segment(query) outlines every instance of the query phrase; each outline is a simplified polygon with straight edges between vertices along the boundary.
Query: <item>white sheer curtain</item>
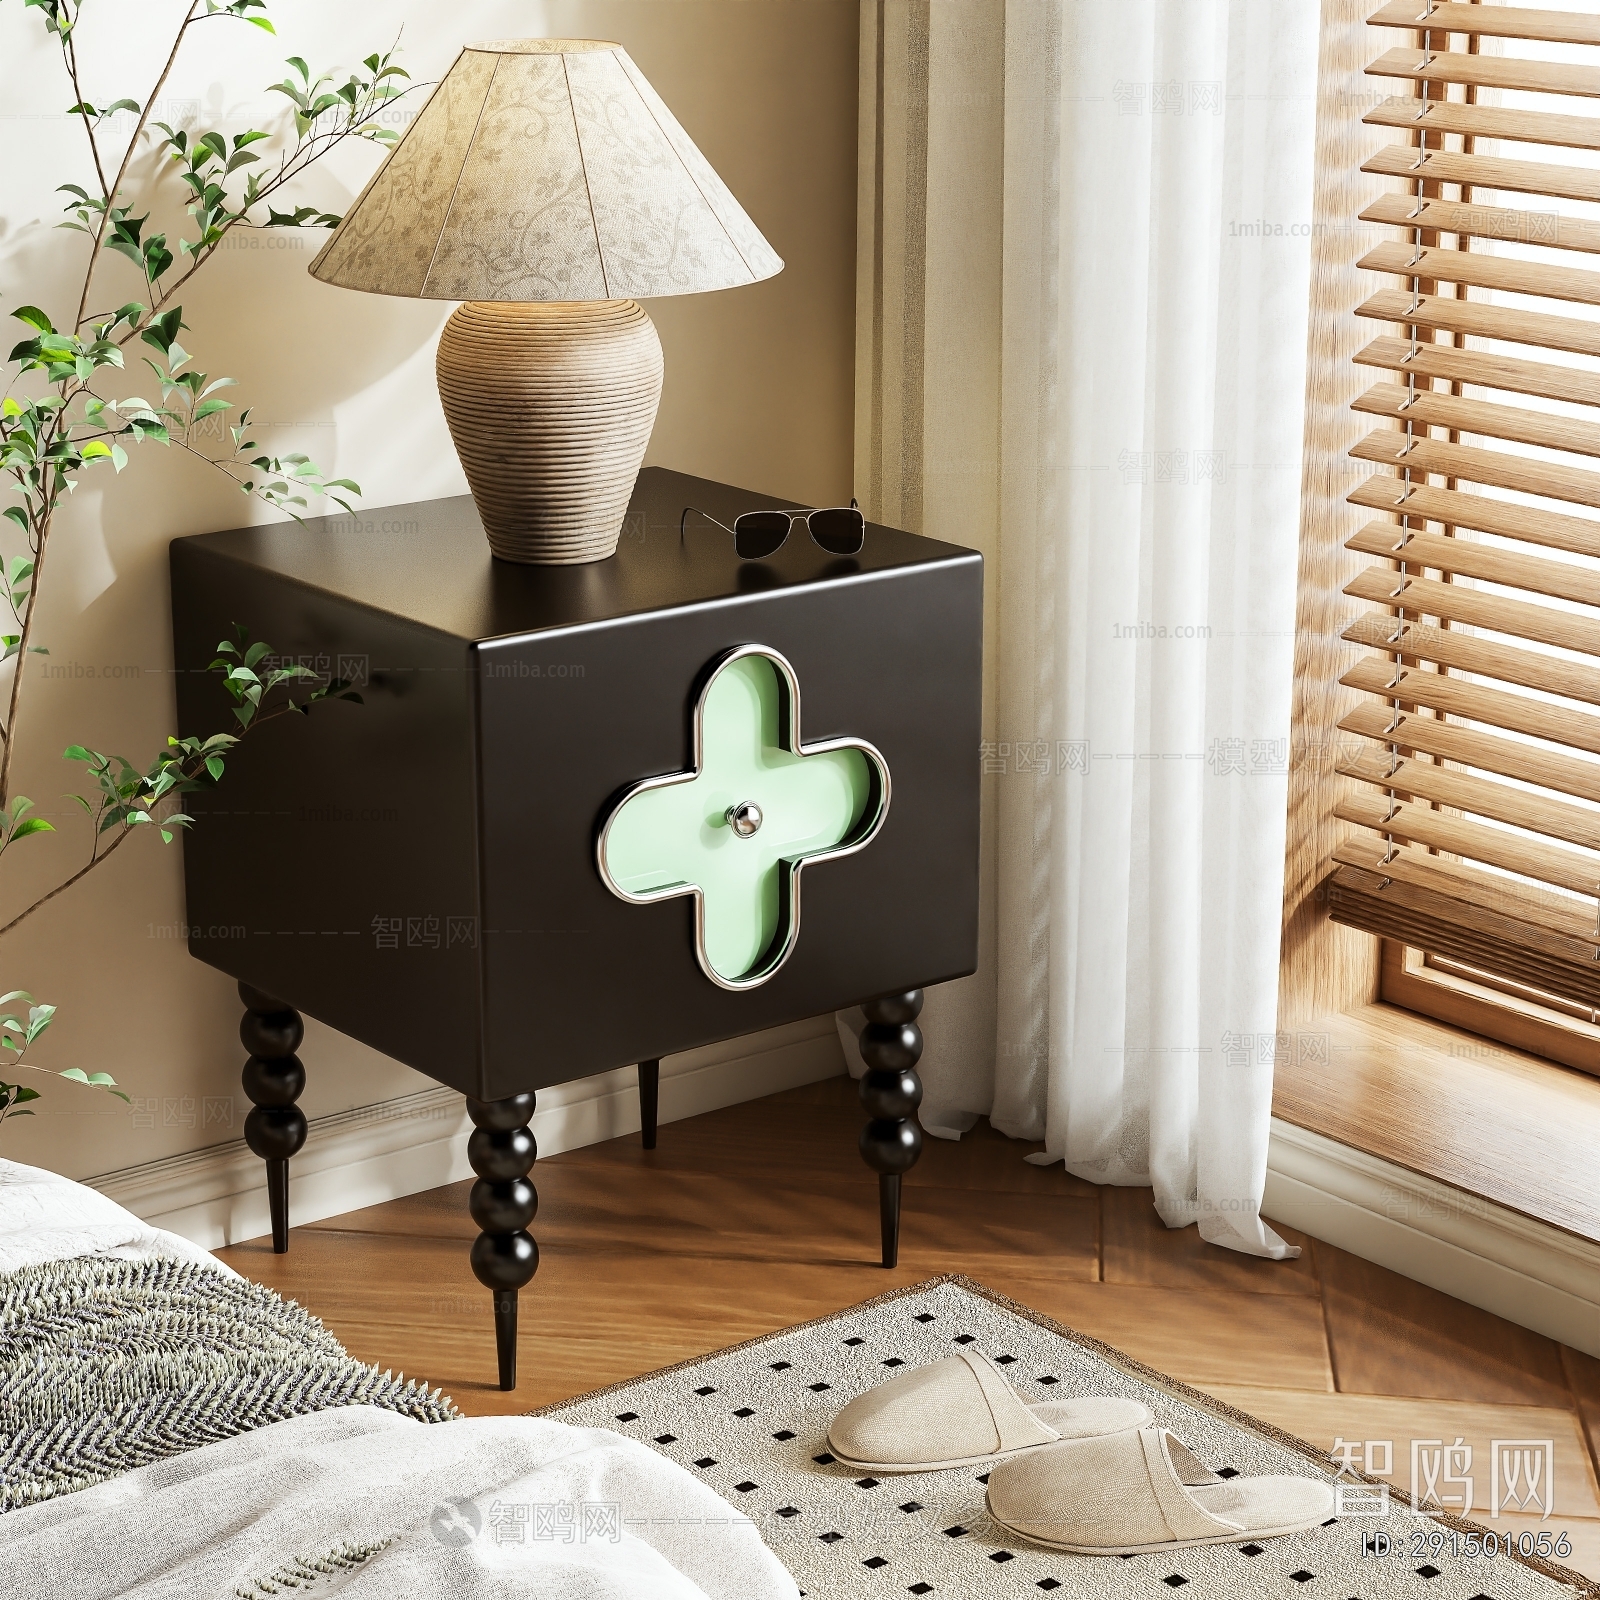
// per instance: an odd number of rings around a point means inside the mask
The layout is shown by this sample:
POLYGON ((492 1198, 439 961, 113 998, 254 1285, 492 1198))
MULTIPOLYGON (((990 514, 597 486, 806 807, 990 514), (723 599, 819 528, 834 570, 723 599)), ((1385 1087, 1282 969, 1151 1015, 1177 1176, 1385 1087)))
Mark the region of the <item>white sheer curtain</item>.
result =
POLYGON ((987 558, 984 941, 980 974, 930 992, 924 1018, 925 1128, 955 1137, 981 1114, 1091 1181, 1153 1186, 1162 1219, 1249 1254, 1294 1255, 1261 1220, 1274 1054, 1307 315, 1318 4, 1303 0, 864 0, 857 473, 861 498, 877 517, 982 548, 987 558))

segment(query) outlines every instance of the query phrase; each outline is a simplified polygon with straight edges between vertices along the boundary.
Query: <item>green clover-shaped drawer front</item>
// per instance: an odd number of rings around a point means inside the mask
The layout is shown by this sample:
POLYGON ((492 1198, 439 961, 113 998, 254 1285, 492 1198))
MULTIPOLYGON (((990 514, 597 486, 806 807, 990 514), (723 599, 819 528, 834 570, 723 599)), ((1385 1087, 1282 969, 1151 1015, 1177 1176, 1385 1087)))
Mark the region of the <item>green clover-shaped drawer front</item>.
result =
POLYGON ((891 795, 888 769, 879 751, 864 740, 845 738, 802 744, 800 687, 790 662, 776 650, 749 644, 728 652, 712 664, 695 708, 691 769, 649 779, 633 787, 614 808, 600 833, 598 859, 602 878, 619 898, 641 904, 678 896, 693 897, 697 959, 707 978, 727 990, 750 989, 770 979, 789 957, 801 933, 801 870, 866 847, 882 825, 891 795))

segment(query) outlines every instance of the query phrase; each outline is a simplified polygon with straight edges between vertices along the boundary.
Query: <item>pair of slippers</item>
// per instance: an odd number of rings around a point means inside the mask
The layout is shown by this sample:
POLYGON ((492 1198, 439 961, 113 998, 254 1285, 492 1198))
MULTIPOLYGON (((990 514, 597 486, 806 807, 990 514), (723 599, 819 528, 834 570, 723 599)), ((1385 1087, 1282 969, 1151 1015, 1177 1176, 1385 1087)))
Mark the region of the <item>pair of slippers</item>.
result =
POLYGON ((1078 1554, 1129 1555, 1283 1535, 1316 1527, 1334 1514, 1333 1488, 1315 1479, 1290 1475, 1224 1479, 1208 1469, 1138 1401, 1106 1397, 1029 1404, 988 1357, 966 1348, 960 1354, 896 1377, 858 1397, 837 1413, 828 1433, 828 1449, 843 1465, 876 1473, 911 1473, 995 1464, 987 1480, 988 1513, 1002 1528, 1037 1545, 1078 1554))

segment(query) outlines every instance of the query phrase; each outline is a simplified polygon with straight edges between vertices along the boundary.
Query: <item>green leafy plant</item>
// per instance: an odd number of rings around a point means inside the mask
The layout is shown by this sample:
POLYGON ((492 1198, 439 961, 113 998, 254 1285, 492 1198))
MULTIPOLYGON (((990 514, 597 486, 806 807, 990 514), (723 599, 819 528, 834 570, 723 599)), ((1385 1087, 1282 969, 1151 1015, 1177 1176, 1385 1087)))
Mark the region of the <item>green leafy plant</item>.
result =
MULTIPOLYGON (((319 495, 347 508, 360 487, 347 478, 329 478, 304 454, 273 455, 258 446, 248 407, 227 420, 235 379, 200 372, 179 339, 187 329, 178 295, 235 229, 332 228, 341 218, 312 205, 291 203, 286 191, 315 163, 346 141, 395 142, 379 115, 410 90, 392 51, 368 55, 356 71, 316 73, 301 56, 288 57, 289 74, 267 91, 284 96, 288 118, 279 130, 180 127, 153 119, 160 97, 192 29, 213 20, 243 22, 273 35, 266 0, 193 0, 184 11, 159 74, 144 97, 91 101, 82 86, 77 44, 88 0, 21 0, 58 42, 73 101, 66 111, 83 125, 92 178, 62 184, 65 227, 89 240, 76 307, 64 324, 31 303, 9 313, 26 331, 11 352, 0 408, 0 482, 9 492, 0 528, 13 547, 0 549, 1 663, 11 663, 11 681, 0 731, 0 865, 19 842, 58 831, 13 785, 12 772, 29 657, 49 652, 35 640, 35 615, 58 510, 88 471, 126 469, 133 447, 154 443, 176 448, 231 478, 241 491, 296 518, 319 495), (127 192, 135 156, 153 148, 184 202, 184 221, 151 225, 163 198, 160 177, 149 197, 127 192), (94 309, 98 271, 110 258, 133 276, 132 295, 113 308, 94 309), (152 399, 116 392, 132 346, 155 379, 152 399), (112 165, 114 118, 132 116, 134 129, 112 165)), ((107 860, 132 834, 155 832, 168 844, 193 820, 181 808, 181 796, 222 780, 233 746, 262 723, 327 698, 359 699, 345 682, 319 683, 309 668, 276 663, 269 646, 240 632, 220 644, 213 667, 232 706, 234 731, 175 737, 148 764, 70 744, 63 756, 84 774, 88 793, 68 796, 85 814, 90 836, 87 858, 0 926, 0 935, 11 931, 107 860)), ((23 1057, 56 1013, 20 989, 0 998, 0 1070, 46 1071, 23 1057), (26 1004, 26 1018, 4 1008, 26 1004)), ((29 1114, 39 1090, 0 1081, 0 1119, 29 1114)), ((110 1075, 69 1067, 53 1075, 122 1096, 110 1075)))

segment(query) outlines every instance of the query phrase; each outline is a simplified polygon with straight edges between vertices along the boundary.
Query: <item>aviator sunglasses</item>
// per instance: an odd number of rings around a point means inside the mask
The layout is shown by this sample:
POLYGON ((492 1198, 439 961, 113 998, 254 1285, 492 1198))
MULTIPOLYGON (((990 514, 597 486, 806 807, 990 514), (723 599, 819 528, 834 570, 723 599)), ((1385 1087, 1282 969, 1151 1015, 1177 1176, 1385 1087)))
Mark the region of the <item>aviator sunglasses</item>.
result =
POLYGON ((848 507, 809 510, 772 510, 748 512, 739 515, 731 528, 697 507, 686 506, 680 520, 680 538, 683 537, 687 516, 693 511, 733 535, 738 556, 746 560, 756 560, 771 556, 786 542, 795 520, 804 522, 817 546, 834 555, 855 555, 863 549, 865 520, 853 497, 848 507))

